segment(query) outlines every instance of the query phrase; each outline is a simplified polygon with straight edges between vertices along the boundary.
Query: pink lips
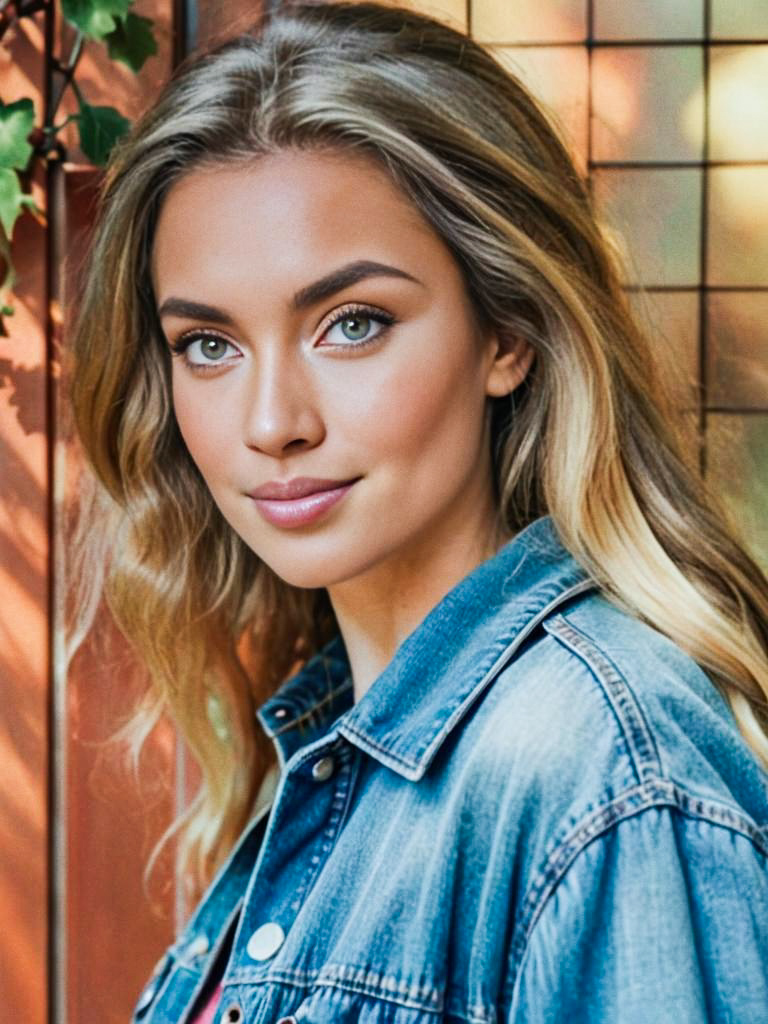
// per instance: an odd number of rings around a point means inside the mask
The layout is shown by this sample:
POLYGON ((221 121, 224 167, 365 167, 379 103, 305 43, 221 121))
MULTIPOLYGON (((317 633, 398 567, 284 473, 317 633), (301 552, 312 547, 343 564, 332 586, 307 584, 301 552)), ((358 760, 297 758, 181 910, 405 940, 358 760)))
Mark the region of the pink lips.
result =
POLYGON ((266 520, 274 525, 290 527, 303 525, 312 522, 340 500, 359 478, 346 481, 340 481, 312 478, 298 478, 287 482, 270 482, 250 492, 250 496, 254 499, 257 507, 266 520))

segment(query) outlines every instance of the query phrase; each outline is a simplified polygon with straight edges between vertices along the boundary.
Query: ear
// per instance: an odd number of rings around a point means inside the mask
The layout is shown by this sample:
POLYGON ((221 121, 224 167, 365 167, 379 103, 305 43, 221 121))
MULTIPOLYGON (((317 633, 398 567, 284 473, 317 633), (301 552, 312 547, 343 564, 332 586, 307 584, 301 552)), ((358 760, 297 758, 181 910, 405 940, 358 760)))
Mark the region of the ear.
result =
POLYGON ((516 335, 509 335, 493 332, 487 343, 491 354, 491 361, 486 380, 486 393, 491 396, 503 396, 514 391, 524 380, 534 359, 535 351, 528 341, 516 335))

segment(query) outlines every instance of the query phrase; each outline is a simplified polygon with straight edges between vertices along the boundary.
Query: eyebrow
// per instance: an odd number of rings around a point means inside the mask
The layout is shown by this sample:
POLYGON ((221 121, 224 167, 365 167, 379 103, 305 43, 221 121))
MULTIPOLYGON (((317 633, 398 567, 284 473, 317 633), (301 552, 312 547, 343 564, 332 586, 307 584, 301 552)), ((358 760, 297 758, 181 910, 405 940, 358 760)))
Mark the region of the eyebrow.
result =
MULTIPOLYGON (((367 260, 358 260, 340 267, 296 292, 292 298, 290 305, 293 311, 299 312, 365 279, 376 276, 384 276, 409 280, 423 287, 423 283, 402 269, 389 265, 367 260)), ((159 317, 172 315, 194 319, 201 319, 230 326, 233 324, 232 318, 225 312, 215 307, 185 299, 170 297, 163 302, 157 312, 159 317)))

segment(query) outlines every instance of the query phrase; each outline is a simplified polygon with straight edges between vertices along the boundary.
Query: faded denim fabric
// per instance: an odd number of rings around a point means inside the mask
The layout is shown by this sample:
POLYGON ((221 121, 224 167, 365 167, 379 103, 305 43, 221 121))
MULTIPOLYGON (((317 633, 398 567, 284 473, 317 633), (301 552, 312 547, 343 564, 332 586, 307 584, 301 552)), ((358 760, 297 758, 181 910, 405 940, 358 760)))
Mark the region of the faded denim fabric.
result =
POLYGON ((356 705, 340 635, 260 707, 257 718, 277 747, 280 774, 270 801, 254 818, 139 999, 133 1022, 175 1024, 189 1020, 221 944, 232 940, 216 1021, 252 1024, 435 1024, 437 1020, 491 1024, 496 1022, 658 1024, 767 1024, 768 1014, 768 777, 741 737, 727 703, 697 664, 665 636, 608 602, 561 544, 549 516, 536 520, 454 587, 403 642, 389 665, 356 705))

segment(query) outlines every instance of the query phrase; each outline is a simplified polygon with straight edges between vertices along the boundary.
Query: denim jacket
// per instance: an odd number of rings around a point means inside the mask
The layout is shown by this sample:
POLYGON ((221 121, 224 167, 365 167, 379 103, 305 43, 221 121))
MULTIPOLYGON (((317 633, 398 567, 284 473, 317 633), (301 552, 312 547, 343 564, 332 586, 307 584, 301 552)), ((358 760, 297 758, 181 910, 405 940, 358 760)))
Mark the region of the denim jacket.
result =
POLYGON ((227 942, 226 972, 215 1021, 230 1024, 405 1024, 527 1022, 647 1024, 767 1024, 768 1013, 768 777, 742 738, 726 701, 695 662, 664 635, 610 603, 560 542, 550 516, 538 518, 455 586, 396 650, 395 657, 356 704, 344 645, 339 635, 258 709, 257 720, 276 746, 279 776, 264 807, 254 816, 174 945, 163 955, 134 1012, 134 1024, 179 1024, 190 1019, 218 951, 227 942))

